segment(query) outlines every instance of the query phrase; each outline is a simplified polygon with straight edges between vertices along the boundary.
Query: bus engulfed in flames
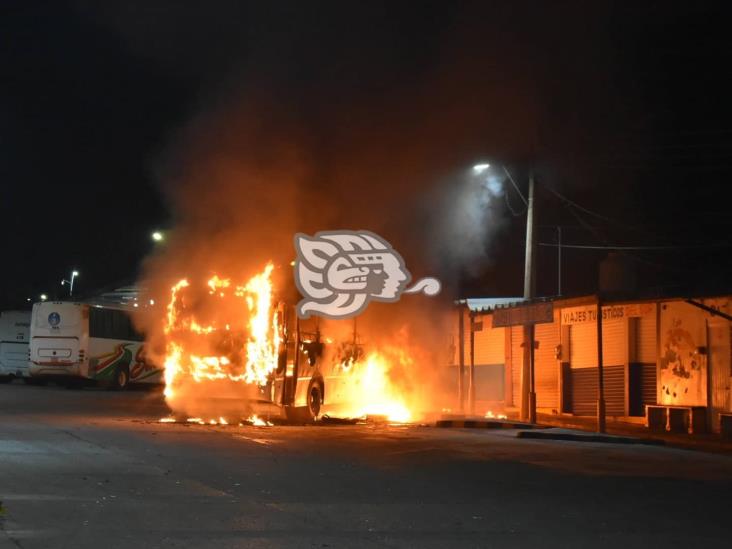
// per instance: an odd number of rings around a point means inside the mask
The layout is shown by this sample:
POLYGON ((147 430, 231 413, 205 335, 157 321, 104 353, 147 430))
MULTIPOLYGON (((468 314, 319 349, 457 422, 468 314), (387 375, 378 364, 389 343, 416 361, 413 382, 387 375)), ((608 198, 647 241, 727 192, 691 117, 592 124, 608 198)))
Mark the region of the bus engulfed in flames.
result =
POLYGON ((380 417, 389 422, 408 422, 414 419, 403 385, 395 383, 395 372, 403 374, 414 369, 416 361, 404 346, 388 345, 344 357, 331 352, 336 346, 330 338, 322 337, 318 327, 315 336, 325 349, 314 361, 307 355, 309 341, 293 329, 300 324, 287 319, 282 306, 276 306, 276 293, 272 276, 274 267, 270 262, 262 271, 241 284, 214 274, 204 283, 196 284, 186 279, 179 280, 172 288, 164 320, 165 353, 164 370, 166 402, 177 416, 187 418, 189 423, 227 425, 248 416, 250 425, 266 425, 247 403, 265 401, 278 406, 306 402, 314 383, 319 384, 318 407, 313 416, 328 414, 351 418, 380 417), (293 401, 288 403, 276 390, 285 391, 291 387, 293 401), (226 401, 239 403, 241 407, 223 407, 210 403, 226 401))
POLYGON ((203 298, 185 278, 172 287, 163 331, 166 337, 165 376, 165 398, 173 410, 185 409, 185 403, 179 400, 194 399, 199 393, 211 391, 217 385, 205 383, 196 390, 191 389, 192 385, 216 381, 261 386, 266 385, 269 375, 276 369, 281 335, 277 315, 272 309, 273 293, 271 274, 274 266, 270 263, 258 274, 242 285, 233 285, 230 280, 213 276, 206 282, 207 298, 203 298))

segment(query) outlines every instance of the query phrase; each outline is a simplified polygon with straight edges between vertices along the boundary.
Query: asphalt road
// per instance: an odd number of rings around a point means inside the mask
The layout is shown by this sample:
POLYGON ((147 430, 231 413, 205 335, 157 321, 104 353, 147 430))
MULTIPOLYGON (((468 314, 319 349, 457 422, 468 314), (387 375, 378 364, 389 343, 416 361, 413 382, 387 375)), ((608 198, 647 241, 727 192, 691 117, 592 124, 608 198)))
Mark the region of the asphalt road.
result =
POLYGON ((729 509, 732 502, 732 457, 662 447, 516 439, 512 430, 500 431, 374 426, 239 427, 161 424, 156 420, 167 413, 159 393, 135 391, 124 393, 15 385, 0 386, 0 546, 29 548, 282 547, 322 548, 381 547, 445 548, 450 547, 729 547, 732 531, 729 509))

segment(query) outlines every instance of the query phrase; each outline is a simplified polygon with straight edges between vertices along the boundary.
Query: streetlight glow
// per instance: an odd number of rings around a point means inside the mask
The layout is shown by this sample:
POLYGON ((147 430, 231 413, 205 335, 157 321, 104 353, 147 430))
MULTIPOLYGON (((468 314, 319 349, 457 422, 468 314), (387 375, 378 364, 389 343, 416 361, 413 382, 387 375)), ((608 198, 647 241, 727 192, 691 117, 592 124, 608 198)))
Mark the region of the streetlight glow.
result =
POLYGON ((490 164, 486 163, 478 163, 480 164, 475 164, 473 167, 473 171, 477 174, 479 174, 486 170, 490 168, 490 164))
POLYGON ((46 301, 47 299, 47 295, 45 294, 41 294, 40 297, 41 301, 46 301))
POLYGON ((153 241, 158 242, 162 241, 163 239, 164 238, 162 233, 158 231, 156 231, 151 234, 153 241))
POLYGON ((70 280, 62 279, 61 284, 63 287, 65 284, 69 284, 69 296, 72 296, 73 290, 74 281, 77 276, 79 276, 79 272, 75 270, 73 270, 71 274, 70 280))

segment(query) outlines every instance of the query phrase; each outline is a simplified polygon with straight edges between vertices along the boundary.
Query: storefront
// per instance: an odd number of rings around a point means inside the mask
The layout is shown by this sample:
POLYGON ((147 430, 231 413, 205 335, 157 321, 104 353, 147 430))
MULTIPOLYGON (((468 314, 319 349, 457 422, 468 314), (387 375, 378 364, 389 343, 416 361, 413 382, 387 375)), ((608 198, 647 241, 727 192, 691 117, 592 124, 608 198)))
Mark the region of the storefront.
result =
MULTIPOLYGON (((732 412, 731 382, 732 316, 732 297, 608 303, 602 307, 602 350, 603 382, 606 416, 613 418, 644 417, 647 405, 706 407, 708 427, 716 431, 719 427, 719 414, 732 412)), ((554 315, 534 324, 534 367, 537 410, 541 413, 593 416, 597 414, 598 391, 598 345, 597 306, 593 295, 585 298, 550 301, 554 315)), ((470 331, 472 326, 475 375, 476 412, 480 412, 480 405, 500 401, 508 409, 520 409, 524 386, 530 382, 524 378, 524 325, 494 326, 493 313, 499 309, 505 317, 505 309, 527 310, 526 303, 470 312, 464 307, 465 394, 470 361, 470 331)))

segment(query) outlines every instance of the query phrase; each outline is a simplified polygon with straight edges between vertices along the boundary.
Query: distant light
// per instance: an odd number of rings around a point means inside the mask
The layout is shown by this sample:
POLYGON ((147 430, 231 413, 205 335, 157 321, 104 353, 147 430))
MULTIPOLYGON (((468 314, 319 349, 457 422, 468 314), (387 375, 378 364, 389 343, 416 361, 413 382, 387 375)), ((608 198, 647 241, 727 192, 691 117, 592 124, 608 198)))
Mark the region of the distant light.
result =
POLYGON ((72 273, 73 276, 75 277, 79 276, 79 272, 75 270, 72 273))
POLYGON ((486 163, 478 163, 480 164, 475 164, 473 167, 473 171, 477 174, 479 174, 486 170, 490 168, 490 164, 486 163))
POLYGON ((47 299, 47 295, 45 294, 41 294, 40 297, 41 301, 46 301, 47 299))
POLYGON ((291 261, 290 264, 290 266, 295 266, 295 261, 291 261))
POLYGON ((162 233, 158 231, 154 231, 151 236, 154 241, 159 242, 163 240, 163 238, 164 238, 162 233))
POLYGON ((150 299, 149 302, 150 305, 154 305, 155 303, 154 299, 150 299))
POLYGON ((31 301, 31 298, 27 298, 26 301, 29 302, 31 301))
POLYGON ((138 303, 134 303, 133 306, 133 307, 137 308, 138 307, 138 303))

